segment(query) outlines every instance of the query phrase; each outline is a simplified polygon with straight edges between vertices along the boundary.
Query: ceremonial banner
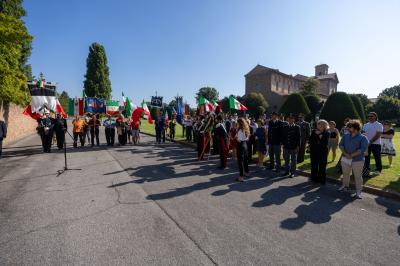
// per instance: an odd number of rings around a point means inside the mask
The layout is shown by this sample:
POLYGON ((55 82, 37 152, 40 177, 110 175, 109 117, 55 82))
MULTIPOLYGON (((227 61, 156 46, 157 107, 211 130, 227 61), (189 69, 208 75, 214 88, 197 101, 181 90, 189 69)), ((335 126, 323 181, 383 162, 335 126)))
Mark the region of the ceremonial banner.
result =
POLYGON ((67 116, 57 98, 55 93, 56 89, 55 83, 47 82, 43 79, 36 82, 28 82, 28 87, 32 96, 31 100, 30 105, 25 108, 23 114, 30 116, 35 119, 41 116, 46 110, 59 113, 64 117, 67 116))
POLYGON ((163 97, 159 96, 152 96, 150 105, 154 107, 158 107, 160 108, 162 107, 163 97))
POLYGON ((82 98, 75 98, 74 113, 74 115, 78 115, 82 116, 84 113, 84 99, 82 98))
POLYGON ((74 114, 75 106, 75 100, 70 98, 68 104, 68 115, 70 116, 74 116, 75 112, 74 114))
POLYGON ((178 123, 182 125, 183 121, 183 115, 185 110, 184 109, 183 101, 183 97, 176 97, 176 108, 177 106, 176 115, 176 119, 178 123))
POLYGON ((105 113, 105 104, 104 99, 101 99, 92 97, 88 97, 83 100, 85 101, 84 110, 85 112, 96 113, 105 113))
POLYGON ((185 113, 183 113, 187 116, 190 116, 190 105, 189 104, 185 104, 185 113))
POLYGON ((120 102, 111 100, 106 102, 106 113, 111 115, 115 115, 119 113, 119 103, 120 102))

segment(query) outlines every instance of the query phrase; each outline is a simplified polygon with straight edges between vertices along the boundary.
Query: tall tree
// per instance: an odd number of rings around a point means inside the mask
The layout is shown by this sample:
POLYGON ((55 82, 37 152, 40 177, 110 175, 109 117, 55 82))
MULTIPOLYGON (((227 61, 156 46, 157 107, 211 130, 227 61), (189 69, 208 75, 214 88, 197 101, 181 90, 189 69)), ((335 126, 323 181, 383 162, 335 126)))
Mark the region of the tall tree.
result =
MULTIPOLYGON (((0 0, 0 13, 1 13, 14 18, 18 20, 25 25, 21 18, 26 16, 26 12, 22 4, 22 0, 0 0)), ((28 80, 32 80, 32 74, 31 65, 27 64, 28 59, 31 54, 32 46, 31 47, 32 38, 20 40, 21 50, 18 60, 19 64, 19 68, 22 73, 24 73, 28 80)))
MULTIPOLYGON (((0 88, 0 99, 6 102, 13 102, 20 105, 26 105, 30 99, 29 93, 26 82, 26 77, 20 67, 20 59, 23 55, 23 47, 24 43, 32 41, 32 37, 29 35, 24 23, 19 19, 5 14, 1 12, 0 15, 0 88)), ((2 5, 3 11, 4 9, 4 5, 2 5)))
POLYGON ((219 93, 218 92, 215 88, 211 87, 203 87, 199 89, 199 90, 196 94, 196 100, 198 103, 200 96, 202 96, 208 100, 211 101, 218 101, 219 97, 219 93))
POLYGON ((393 97, 387 96, 383 96, 378 98, 378 99, 375 103, 370 105, 368 109, 369 112, 373 111, 377 113, 380 120, 388 120, 396 122, 400 122, 400 99, 393 97))
POLYGON ((304 96, 311 95, 315 95, 319 86, 320 83, 318 79, 313 78, 309 78, 301 85, 300 90, 300 94, 302 94, 304 96))
POLYGON ((380 93, 379 96, 385 96, 394 97, 400 99, 400 85, 397 85, 389 88, 387 88, 380 93))
POLYGON ((111 83, 109 77, 109 70, 106 53, 104 48, 101 44, 97 43, 93 43, 89 48, 89 52, 86 64, 87 64, 87 69, 85 77, 84 86, 85 93, 89 97, 97 97, 101 98, 110 99, 111 97, 111 90, 112 92, 111 83))

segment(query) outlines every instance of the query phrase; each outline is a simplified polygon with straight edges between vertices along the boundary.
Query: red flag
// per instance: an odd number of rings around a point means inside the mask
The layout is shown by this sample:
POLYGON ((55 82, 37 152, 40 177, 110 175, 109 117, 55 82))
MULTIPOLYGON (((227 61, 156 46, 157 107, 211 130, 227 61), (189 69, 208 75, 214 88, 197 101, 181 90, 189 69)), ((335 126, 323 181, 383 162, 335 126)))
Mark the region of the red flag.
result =
POLYGON ((41 114, 39 113, 32 113, 31 105, 28 105, 23 112, 23 114, 29 116, 34 119, 37 120, 41 118, 41 114))

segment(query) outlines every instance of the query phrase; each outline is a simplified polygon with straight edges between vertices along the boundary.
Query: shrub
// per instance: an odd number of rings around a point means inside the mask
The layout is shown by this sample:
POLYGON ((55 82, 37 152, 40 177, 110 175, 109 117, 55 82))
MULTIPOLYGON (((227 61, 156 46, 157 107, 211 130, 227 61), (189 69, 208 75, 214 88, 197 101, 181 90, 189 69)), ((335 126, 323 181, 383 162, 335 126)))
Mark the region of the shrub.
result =
POLYGON ((366 119, 365 110, 362 104, 360 99, 357 95, 353 94, 349 96, 350 97, 360 118, 363 123, 365 123, 366 119))
POLYGON ((301 94, 297 93, 292 93, 294 94, 290 94, 282 106, 280 110, 280 113, 285 115, 286 116, 290 114, 292 114, 297 115, 301 113, 305 115, 306 115, 310 114, 310 110, 304 98, 301 94))
POLYGON ((338 128, 343 127, 345 118, 360 119, 355 107, 349 95, 344 92, 337 92, 330 95, 327 100, 321 112, 320 118, 329 121, 335 121, 338 128))

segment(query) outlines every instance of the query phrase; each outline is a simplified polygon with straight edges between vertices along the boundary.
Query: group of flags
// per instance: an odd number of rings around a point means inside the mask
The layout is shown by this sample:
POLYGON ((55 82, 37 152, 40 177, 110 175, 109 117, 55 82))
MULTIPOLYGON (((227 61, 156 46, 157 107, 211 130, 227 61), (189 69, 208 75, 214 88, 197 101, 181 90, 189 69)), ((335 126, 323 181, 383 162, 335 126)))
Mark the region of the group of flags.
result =
MULTIPOLYGON (((222 108, 221 103, 217 103, 216 101, 211 101, 207 100, 204 96, 200 96, 199 99, 199 108, 201 111, 208 112, 214 112, 218 113, 221 112, 222 108)), ((232 96, 230 96, 229 99, 229 105, 230 109, 244 111, 249 109, 232 96)))

